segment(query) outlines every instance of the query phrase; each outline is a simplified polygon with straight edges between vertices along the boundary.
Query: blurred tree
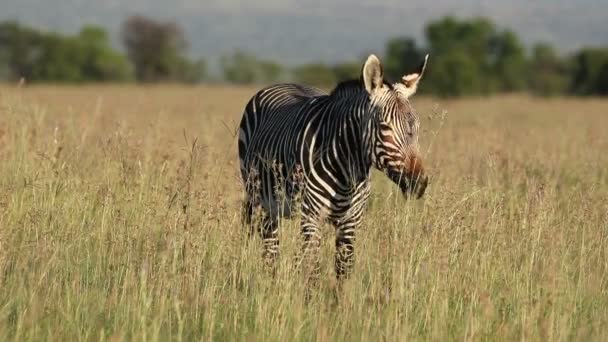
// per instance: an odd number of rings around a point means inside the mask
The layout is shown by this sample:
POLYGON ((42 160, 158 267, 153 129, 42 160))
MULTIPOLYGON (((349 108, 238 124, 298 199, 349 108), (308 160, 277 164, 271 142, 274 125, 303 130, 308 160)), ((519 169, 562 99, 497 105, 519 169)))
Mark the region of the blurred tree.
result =
POLYGON ((104 29, 94 27, 85 27, 78 36, 66 36, 55 33, 40 32, 30 28, 23 27, 14 22, 0 23, 0 60, 5 60, 4 77, 9 80, 16 80, 23 78, 29 81, 59 81, 70 82, 93 81, 121 81, 129 78, 131 73, 127 60, 120 54, 111 49, 104 29))
POLYGON ((40 45, 40 53, 35 64, 32 69, 32 80, 45 81, 80 82, 84 79, 82 67, 85 63, 86 58, 84 48, 80 41, 74 38, 70 38, 62 37, 56 34, 48 34, 42 41, 40 45))
POLYGON ((551 45, 544 43, 538 43, 533 48, 528 77, 531 91, 538 95, 549 96, 560 94, 565 92, 567 88, 569 74, 565 62, 558 57, 554 49, 551 45))
POLYGON ((408 38, 395 38, 388 41, 386 48, 384 62, 384 67, 387 78, 394 82, 398 81, 405 75, 410 73, 412 68, 418 66, 423 57, 423 53, 417 48, 415 40, 408 38))
POLYGON ((226 55, 221 58, 220 63, 223 71, 224 79, 230 82, 239 84, 256 83, 275 83, 282 77, 283 69, 281 65, 273 61, 257 59, 253 54, 242 50, 237 50, 231 55, 226 55))
POLYGON ((525 50, 515 33, 508 30, 499 32, 491 21, 485 18, 476 18, 461 20, 449 16, 428 24, 425 31, 426 36, 433 59, 425 89, 434 89, 444 96, 457 96, 467 94, 486 94, 497 91, 519 91, 528 88, 527 70, 528 63, 526 59, 525 50), (446 75, 438 75, 445 71, 452 77, 451 82, 457 82, 458 86, 448 84, 450 81, 446 75))
POLYGON ((337 82, 336 75, 332 70, 332 68, 322 63, 312 63, 299 66, 293 69, 293 75, 296 81, 300 83, 314 86, 325 87, 329 87, 333 86, 337 82))
POLYGON ((30 79, 32 75, 32 70, 40 53, 40 48, 39 44, 42 36, 38 31, 19 25, 16 21, 0 22, 0 60, 5 64, 4 71, 6 79, 11 80, 18 80, 21 78, 30 79))
POLYGON ((608 63, 605 63, 600 72, 597 79, 597 83, 596 92, 598 95, 602 95, 604 96, 608 95, 608 63))
POLYGON ((602 91, 608 87, 605 82, 607 81, 606 70, 608 63, 608 48, 586 48, 577 53, 574 57, 573 62, 573 77, 570 89, 573 93, 581 95, 593 95, 602 94, 602 91))
POLYGON ((252 83, 256 81, 256 77, 258 64, 257 59, 251 54, 242 50, 238 50, 229 56, 223 56, 220 61, 221 67, 223 71, 224 77, 227 81, 234 83, 243 84, 252 83))
POLYGON ((122 39, 127 51, 129 58, 134 65, 136 78, 140 81, 146 82, 163 81, 195 81, 203 76, 205 70, 203 61, 191 62, 185 57, 184 53, 187 48, 187 44, 182 29, 174 22, 159 22, 152 19, 137 15, 129 18, 124 22, 122 29, 122 39))
POLYGON ((193 61, 185 58, 180 58, 176 60, 175 76, 174 80, 186 83, 192 83, 190 84, 198 83, 203 80, 207 77, 207 66, 206 61, 202 58, 193 61))
POLYGON ((475 18, 468 20, 459 20, 449 16, 428 24, 425 31, 426 37, 434 60, 429 67, 429 72, 424 88, 433 91, 442 96, 456 96, 486 93, 493 89, 493 68, 491 58, 491 47, 495 37, 495 27, 490 21, 484 18, 475 18))
POLYGON ((425 32, 429 47, 435 55, 445 55, 457 50, 465 51, 473 61, 475 61, 482 68, 488 67, 487 63, 488 51, 496 31, 494 24, 485 18, 473 18, 469 20, 458 20, 453 17, 449 16, 430 23, 426 27, 425 32))
POLYGON ((334 75, 335 80, 338 82, 354 79, 359 79, 361 71, 362 65, 356 62, 345 62, 336 64, 332 67, 332 71, 334 75))
POLYGON ((524 48, 515 33, 508 30, 501 33, 495 34, 491 41, 491 46, 490 63, 492 66, 493 74, 500 91, 519 91, 525 89, 527 85, 527 63, 524 48))
POLYGON ((263 83, 274 83, 278 81, 281 77, 283 70, 282 66, 276 62, 264 60, 258 60, 258 68, 259 80, 263 83))
POLYGON ((80 32, 78 37, 81 43, 81 47, 84 51, 84 58, 82 68, 83 78, 93 81, 122 81, 131 79, 132 75, 132 68, 125 56, 115 51, 110 47, 110 43, 107 34, 103 28, 91 26, 86 26, 80 32))
POLYGON ((474 60, 469 57, 464 51, 455 51, 437 58, 433 62, 433 68, 426 78, 425 88, 437 95, 446 97, 451 96, 461 96, 478 94, 482 92, 480 69, 474 60))

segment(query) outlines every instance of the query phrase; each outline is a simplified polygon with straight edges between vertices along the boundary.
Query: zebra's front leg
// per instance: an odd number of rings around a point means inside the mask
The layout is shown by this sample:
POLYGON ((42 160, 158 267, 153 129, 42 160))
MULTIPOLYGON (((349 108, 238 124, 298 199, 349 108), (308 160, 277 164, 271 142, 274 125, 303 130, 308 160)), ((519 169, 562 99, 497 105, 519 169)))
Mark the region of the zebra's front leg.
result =
POLYGON ((333 222, 336 228, 335 259, 335 267, 336 277, 339 283, 349 277, 355 262, 354 248, 356 229, 360 225, 365 205, 369 192, 368 183, 364 183, 363 191, 353 201, 353 205, 346 211, 344 215, 333 222))
POLYGON ((262 255, 265 265, 270 269, 273 274, 276 272, 276 262, 279 255, 279 240, 278 231, 279 227, 278 222, 278 218, 271 215, 266 214, 264 218, 260 227, 260 234, 262 239, 263 245, 263 250, 262 255))
POLYGON ((353 268, 355 259, 354 254, 355 233, 358 222, 352 220, 336 223, 335 260, 335 265, 336 279, 340 282, 348 278, 353 268))

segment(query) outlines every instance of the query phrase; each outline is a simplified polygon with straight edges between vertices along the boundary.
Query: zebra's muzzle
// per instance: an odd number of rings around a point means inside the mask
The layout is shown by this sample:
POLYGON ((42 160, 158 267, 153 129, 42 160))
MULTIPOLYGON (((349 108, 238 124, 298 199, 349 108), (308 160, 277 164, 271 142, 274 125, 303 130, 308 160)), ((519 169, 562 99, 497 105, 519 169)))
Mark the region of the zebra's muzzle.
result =
POLYGON ((396 184, 397 184, 405 197, 415 196, 416 199, 419 199, 423 196, 428 185, 428 177, 420 174, 416 177, 406 174, 408 173, 394 172, 390 172, 389 170, 388 174, 389 178, 396 184))
POLYGON ((423 196, 428 185, 429 180, 428 176, 420 176, 413 186, 414 192, 416 194, 416 198, 419 199, 423 196))

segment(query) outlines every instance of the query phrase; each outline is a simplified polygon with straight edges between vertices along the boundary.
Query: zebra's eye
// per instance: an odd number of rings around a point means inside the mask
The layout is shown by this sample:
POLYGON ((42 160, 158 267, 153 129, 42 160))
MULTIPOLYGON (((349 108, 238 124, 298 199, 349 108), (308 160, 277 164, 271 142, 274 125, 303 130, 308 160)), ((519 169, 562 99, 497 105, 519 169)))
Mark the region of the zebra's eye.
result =
POLYGON ((382 131, 391 131, 393 130, 391 126, 385 121, 380 121, 380 125, 379 126, 382 131))

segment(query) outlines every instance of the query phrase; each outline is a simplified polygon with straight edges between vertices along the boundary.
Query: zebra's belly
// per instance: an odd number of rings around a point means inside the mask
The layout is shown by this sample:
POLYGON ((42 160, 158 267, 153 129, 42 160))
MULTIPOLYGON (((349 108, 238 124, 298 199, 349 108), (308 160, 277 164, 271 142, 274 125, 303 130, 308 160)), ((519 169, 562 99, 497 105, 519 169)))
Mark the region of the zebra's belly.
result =
POLYGON ((303 178, 302 171, 296 159, 296 149, 269 138, 255 141, 249 148, 245 158, 241 162, 241 169, 248 194, 252 201, 260 204, 273 215, 285 217, 291 217, 294 211, 294 201, 298 196, 303 178), (281 146, 286 150, 275 150, 281 146))
POLYGON ((296 210, 294 211, 296 203, 294 203, 292 199, 284 198, 286 199, 272 198, 264 199, 262 204, 264 208, 274 215, 285 218, 292 218, 296 210))

